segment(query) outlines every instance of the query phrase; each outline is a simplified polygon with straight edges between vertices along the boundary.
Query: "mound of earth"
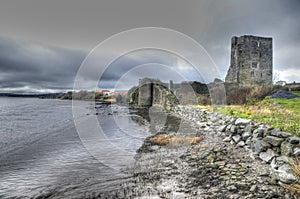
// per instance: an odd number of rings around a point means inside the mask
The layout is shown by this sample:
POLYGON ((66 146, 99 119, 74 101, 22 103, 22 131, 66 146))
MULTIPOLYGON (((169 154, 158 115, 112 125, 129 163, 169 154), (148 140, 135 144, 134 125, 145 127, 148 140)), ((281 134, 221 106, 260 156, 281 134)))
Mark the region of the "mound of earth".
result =
POLYGON ((272 95, 271 94, 271 98, 274 98, 287 99, 299 98, 299 96, 284 90, 280 90, 278 91, 272 95))

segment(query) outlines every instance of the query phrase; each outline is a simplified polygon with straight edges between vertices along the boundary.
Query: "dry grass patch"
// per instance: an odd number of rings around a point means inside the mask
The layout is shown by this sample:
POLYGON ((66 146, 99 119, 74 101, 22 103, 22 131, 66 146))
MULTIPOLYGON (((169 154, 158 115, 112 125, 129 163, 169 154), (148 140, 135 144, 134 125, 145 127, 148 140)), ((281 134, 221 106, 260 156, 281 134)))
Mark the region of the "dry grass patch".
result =
POLYGON ((299 196, 300 194, 300 186, 299 182, 300 178, 300 160, 298 158, 294 158, 294 160, 290 162, 290 164, 292 168, 293 173, 297 179, 298 182, 290 185, 282 183, 281 185, 286 189, 290 191, 293 195, 295 195, 299 196))
POLYGON ((157 135, 150 139, 151 143, 157 145, 163 146, 166 145, 176 146, 193 145, 199 143, 202 139, 199 137, 192 137, 184 136, 186 137, 181 136, 177 136, 161 135, 157 135))

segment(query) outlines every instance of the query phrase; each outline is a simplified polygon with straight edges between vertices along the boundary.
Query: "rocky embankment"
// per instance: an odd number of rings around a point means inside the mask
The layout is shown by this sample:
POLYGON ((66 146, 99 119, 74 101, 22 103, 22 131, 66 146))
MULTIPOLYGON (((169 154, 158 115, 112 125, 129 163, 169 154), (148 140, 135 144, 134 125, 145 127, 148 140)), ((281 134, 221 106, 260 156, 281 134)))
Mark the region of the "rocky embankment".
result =
POLYGON ((272 177, 280 182, 288 184, 296 183, 297 180, 293 173, 289 162, 295 157, 300 157, 300 138, 292 136, 292 134, 284 132, 261 123, 256 123, 250 120, 238 118, 229 117, 219 114, 188 107, 181 106, 176 108, 176 113, 197 123, 205 121, 211 126, 213 126, 224 142, 228 142, 232 145, 243 148, 248 151, 250 155, 254 158, 260 159, 264 164, 269 164, 271 169, 270 174, 272 177))
MULTIPOLYGON (((288 133, 282 132, 269 126, 260 123, 256 123, 250 120, 234 118, 186 106, 179 106, 174 110, 175 114, 192 123, 190 125, 195 127, 198 135, 204 139, 198 145, 182 146, 178 147, 153 145, 150 138, 146 140, 137 157, 137 164, 143 165, 135 169, 135 176, 139 179, 138 182, 143 184, 142 188, 138 186, 140 191, 147 187, 149 193, 154 197, 153 194, 160 198, 298 198, 297 196, 293 196, 280 185, 287 184, 297 183, 297 179, 292 172, 289 162, 292 157, 299 156, 300 152, 299 138, 295 137, 288 133), (157 158, 161 161, 156 162, 157 158), (146 165, 152 162, 152 165, 146 165)), ((177 132, 175 136, 180 136, 182 133, 189 137, 189 132, 177 132)))
MULTIPOLYGON (((175 109, 174 114, 183 118, 178 131, 174 132, 164 129, 159 135, 178 137, 187 136, 201 137, 201 142, 193 145, 189 143, 183 144, 168 144, 160 145, 152 141, 155 135, 146 139, 143 145, 138 151, 135 164, 131 171, 133 176, 129 183, 121 185, 122 189, 108 193, 115 198, 139 198, 143 199, 170 198, 185 198, 194 199, 205 198, 205 199, 226 198, 298 198, 298 196, 292 195, 285 189, 280 184, 284 183, 288 184, 295 183, 296 179, 292 172, 288 162, 291 157, 299 155, 299 139, 288 134, 259 123, 255 123, 249 120, 239 119, 229 117, 185 106, 179 106, 175 109)), ((105 196, 102 198, 110 198, 105 196)))

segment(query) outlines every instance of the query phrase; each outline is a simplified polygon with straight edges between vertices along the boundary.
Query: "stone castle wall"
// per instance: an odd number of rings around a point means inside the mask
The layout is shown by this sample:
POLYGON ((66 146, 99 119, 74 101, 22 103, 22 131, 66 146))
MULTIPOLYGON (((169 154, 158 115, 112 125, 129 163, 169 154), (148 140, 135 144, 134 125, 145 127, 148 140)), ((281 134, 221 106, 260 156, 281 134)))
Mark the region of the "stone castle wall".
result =
POLYGON ((255 36, 243 36, 239 37, 233 37, 231 41, 231 62, 225 81, 229 83, 236 83, 241 86, 272 85, 273 73, 272 58, 273 60, 272 51, 272 38, 259 37, 255 36))

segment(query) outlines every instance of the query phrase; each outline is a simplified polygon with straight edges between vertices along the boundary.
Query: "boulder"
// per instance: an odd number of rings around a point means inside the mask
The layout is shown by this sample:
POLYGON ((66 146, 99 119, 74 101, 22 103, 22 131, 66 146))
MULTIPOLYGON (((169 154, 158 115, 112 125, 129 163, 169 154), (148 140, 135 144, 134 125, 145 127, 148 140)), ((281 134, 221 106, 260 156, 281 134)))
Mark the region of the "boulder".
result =
POLYGON ((292 159, 290 157, 284 156, 278 156, 280 157, 273 158, 272 162, 271 163, 271 168, 274 170, 276 170, 281 166, 285 164, 289 164, 289 163, 292 159))
POLYGON ((264 138, 263 137, 263 141, 264 141, 274 146, 280 146, 280 145, 283 141, 284 139, 283 138, 279 138, 275 136, 268 136, 264 138))
POLYGON ((239 126, 240 125, 246 125, 250 123, 251 121, 252 120, 239 118, 235 121, 235 125, 239 126))
POLYGON ((245 131, 242 135, 242 139, 245 140, 247 140, 251 135, 251 133, 247 131, 245 131))
POLYGON ((275 129, 271 131, 271 135, 274 136, 281 138, 286 138, 291 136, 291 134, 284 132, 281 131, 277 129, 275 129))
POLYGON ((265 152, 261 152, 259 155, 260 159, 261 159, 267 163, 271 163, 272 159, 276 156, 277 156, 275 152, 271 149, 269 149, 265 152))
POLYGON ((277 175, 277 178, 282 182, 288 184, 290 184, 294 183, 297 179, 293 173, 292 172, 291 166, 288 164, 283 164, 285 165, 280 166, 277 171, 275 171, 277 175))
POLYGON ((270 144, 269 144, 262 140, 257 139, 255 142, 253 147, 255 154, 258 154, 262 152, 267 151, 268 148, 270 148, 270 144))

